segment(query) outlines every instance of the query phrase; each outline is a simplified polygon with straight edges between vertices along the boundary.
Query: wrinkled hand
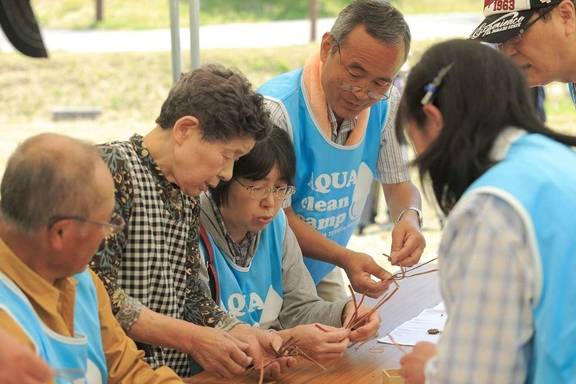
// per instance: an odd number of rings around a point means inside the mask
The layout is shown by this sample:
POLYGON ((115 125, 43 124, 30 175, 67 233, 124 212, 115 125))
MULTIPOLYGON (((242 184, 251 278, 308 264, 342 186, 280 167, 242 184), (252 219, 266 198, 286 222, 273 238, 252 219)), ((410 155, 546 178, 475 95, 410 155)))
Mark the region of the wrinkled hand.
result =
POLYGON ((307 324, 297 326, 291 329, 280 332, 285 342, 291 337, 295 339, 298 347, 315 360, 322 362, 331 360, 341 358, 346 350, 350 342, 349 336, 350 330, 342 328, 337 328, 326 325, 318 324, 307 324))
POLYGON ((0 383, 5 384, 43 384, 52 380, 52 374, 49 366, 34 353, 34 351, 27 346, 20 343, 10 335, 2 332, 0 335, 0 383))
POLYGON ((392 233, 392 242, 390 260, 393 265, 410 266, 417 264, 426 245, 426 241, 419 228, 418 225, 408 220, 402 220, 394 226, 392 233))
MULTIPOLYGON (((352 330, 350 334, 350 342, 360 342, 370 340, 377 336, 380 324, 380 318, 377 311, 373 313, 366 319, 352 330)), ((344 320, 343 324, 347 324, 354 313, 354 306, 352 301, 346 304, 344 311, 344 320)), ((370 308, 363 305, 358 310, 358 318, 362 317, 370 311, 370 308)))
POLYGON ((277 360, 265 368, 264 374, 266 378, 274 380, 278 379, 285 370, 292 367, 296 364, 296 359, 289 357, 276 359, 276 351, 279 350, 282 344, 282 338, 275 332, 267 332, 257 328, 249 326, 245 324, 241 324, 234 327, 230 332, 235 337, 244 342, 248 345, 247 353, 253 358, 254 367, 258 369, 263 365, 272 360, 277 360))
POLYGON ((356 292, 365 294, 370 297, 377 298, 381 296, 389 287, 391 274, 377 264, 370 255, 363 253, 347 250, 347 254, 343 263, 342 267, 346 272, 352 286, 356 292), (371 277, 373 275, 381 281, 374 281, 371 277))
POLYGON ((204 370, 218 374, 226 378, 231 378, 245 373, 246 368, 251 364, 253 359, 247 355, 249 349, 249 345, 241 341, 230 334, 221 330, 208 327, 198 326, 194 326, 194 331, 190 333, 191 340, 188 348, 185 350, 204 370))
POLYGON ((437 349, 435 344, 428 342, 419 342, 414 347, 412 351, 401 358, 400 362, 401 366, 401 374, 404 378, 406 384, 423 384, 425 381, 425 366, 428 360, 437 354, 437 349))

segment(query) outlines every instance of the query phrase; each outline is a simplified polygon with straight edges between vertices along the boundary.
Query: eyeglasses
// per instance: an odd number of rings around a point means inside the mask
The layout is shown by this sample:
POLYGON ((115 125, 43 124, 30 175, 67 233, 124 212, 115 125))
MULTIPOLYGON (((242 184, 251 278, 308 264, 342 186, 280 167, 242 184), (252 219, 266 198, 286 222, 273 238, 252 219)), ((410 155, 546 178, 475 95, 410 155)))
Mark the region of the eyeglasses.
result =
POLYGON ((244 184, 237 179, 233 179, 248 191, 250 198, 257 200, 261 200, 267 197, 271 193, 275 199, 281 201, 287 198, 295 192, 295 186, 288 185, 277 187, 266 187, 248 186, 244 184))
MULTIPOLYGON (((381 86, 363 87, 353 84, 358 82, 358 80, 350 78, 353 75, 348 71, 346 71, 349 82, 345 81, 341 81, 339 85, 340 89, 345 91, 354 93, 358 92, 362 92, 367 95, 367 97, 373 100, 387 100, 390 96, 393 87, 392 80, 385 85, 381 86)), ((347 68, 347 65, 343 62, 342 58, 340 42, 336 38, 332 37, 337 47, 339 58, 341 65, 347 68)))
POLYGON ((496 46, 499 50, 503 49, 505 45, 516 45, 520 43, 522 39, 525 32, 536 23, 552 11, 558 4, 555 4, 545 8, 540 12, 538 12, 538 16, 534 19, 526 24, 518 33, 518 34, 509 39, 502 43, 497 43, 496 46))
POLYGON ((101 226, 105 229, 105 239, 116 235, 124 229, 125 225, 125 222, 121 215, 114 214, 113 215, 109 222, 105 222, 90 220, 82 216, 72 215, 59 215, 52 217, 49 221, 48 227, 52 227, 57 221, 66 220, 72 220, 80 222, 85 223, 101 226))
POLYGON ((370 99, 375 100, 385 100, 389 99, 391 92, 392 88, 391 84, 387 86, 389 88, 385 92, 369 90, 367 87, 356 86, 346 82, 342 81, 339 85, 340 89, 345 91, 354 93, 358 92, 362 92, 366 94, 370 99))

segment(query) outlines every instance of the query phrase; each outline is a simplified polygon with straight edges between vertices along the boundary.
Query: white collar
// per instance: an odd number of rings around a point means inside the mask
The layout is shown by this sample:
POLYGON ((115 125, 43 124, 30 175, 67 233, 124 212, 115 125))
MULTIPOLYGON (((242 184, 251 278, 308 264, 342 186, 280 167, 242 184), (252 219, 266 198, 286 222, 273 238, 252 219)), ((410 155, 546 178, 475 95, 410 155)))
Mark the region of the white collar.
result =
POLYGON ((490 153, 490 159, 496 162, 501 161, 506 155, 511 145, 516 141, 527 133, 525 130, 519 128, 513 127, 508 127, 498 136, 494 143, 490 153))

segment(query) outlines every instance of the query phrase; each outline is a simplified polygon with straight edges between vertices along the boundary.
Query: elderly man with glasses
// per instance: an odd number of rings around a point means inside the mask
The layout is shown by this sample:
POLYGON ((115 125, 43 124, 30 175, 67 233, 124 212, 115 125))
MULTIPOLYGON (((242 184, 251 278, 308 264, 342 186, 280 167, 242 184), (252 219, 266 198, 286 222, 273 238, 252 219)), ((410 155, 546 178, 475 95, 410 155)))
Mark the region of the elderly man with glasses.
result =
POLYGON ((399 94, 392 84, 408 54, 411 38, 408 26, 400 13, 386 2, 378 0, 356 0, 341 11, 330 32, 323 35, 319 54, 312 55, 302 68, 279 76, 264 84, 260 90, 266 97, 267 106, 276 125, 288 131, 293 139, 297 160, 295 184, 296 192, 285 209, 288 220, 306 257, 305 262, 316 284, 319 296, 332 302, 345 296, 340 267, 344 268, 354 288, 373 297, 381 295, 387 287, 389 274, 375 263, 371 256, 347 249, 346 245, 359 220, 373 179, 377 178, 382 184, 388 206, 396 224, 392 233, 391 259, 393 263, 408 266, 418 262, 425 244, 421 231, 420 193, 410 181, 405 149, 400 147, 394 134, 393 123, 399 94), (372 276, 382 279, 377 283, 372 276))
POLYGON ((3 331, 19 342, 9 350, 16 356, 24 357, 23 350, 33 351, 45 364, 42 370, 34 371, 23 369, 18 372, 3 369, 0 375, 0 383, 46 383, 51 377, 55 383, 79 382, 98 383, 182 383, 177 375, 166 366, 155 371, 142 360, 144 353, 138 351, 134 342, 128 338, 112 314, 110 301, 102 283, 94 273, 86 268, 88 263, 102 241, 123 228, 123 220, 114 216, 114 184, 111 174, 95 147, 64 136, 53 134, 42 134, 29 139, 19 146, 9 159, 0 188, 0 323, 3 331))
POLYGON ((576 2, 572 0, 484 0, 484 20, 471 35, 471 39, 476 39, 489 43, 496 44, 499 49, 513 60, 523 71, 530 86, 543 85, 556 81, 568 83, 572 100, 576 103, 576 90, 574 84, 576 80, 576 2))

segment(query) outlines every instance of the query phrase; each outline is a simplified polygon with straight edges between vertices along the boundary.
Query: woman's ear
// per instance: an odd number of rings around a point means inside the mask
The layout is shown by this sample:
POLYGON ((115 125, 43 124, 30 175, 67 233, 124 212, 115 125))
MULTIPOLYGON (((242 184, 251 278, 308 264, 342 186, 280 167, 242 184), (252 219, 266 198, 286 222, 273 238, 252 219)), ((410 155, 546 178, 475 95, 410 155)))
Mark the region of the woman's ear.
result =
POLYGON ((199 120, 194 116, 188 115, 190 116, 184 116, 177 120, 174 125, 172 129, 172 133, 175 143, 181 145, 185 141, 192 136, 199 135, 197 136, 202 137, 202 134, 199 120))
POLYGON ((432 103, 428 103, 423 105, 423 110, 426 117, 426 133, 429 139, 433 141, 438 137, 444 125, 442 112, 432 103))

